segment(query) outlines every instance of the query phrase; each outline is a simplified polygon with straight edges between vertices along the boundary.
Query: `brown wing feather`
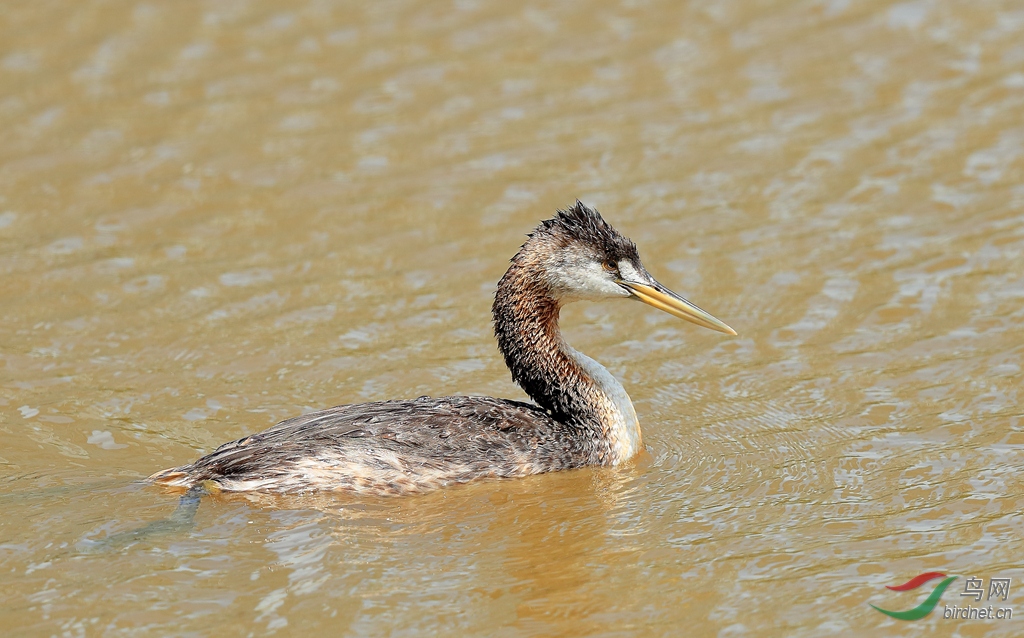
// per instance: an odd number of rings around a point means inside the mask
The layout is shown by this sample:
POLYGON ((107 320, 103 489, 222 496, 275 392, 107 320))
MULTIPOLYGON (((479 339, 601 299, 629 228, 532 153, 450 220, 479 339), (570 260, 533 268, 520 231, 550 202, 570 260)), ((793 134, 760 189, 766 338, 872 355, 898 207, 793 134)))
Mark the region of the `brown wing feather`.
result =
POLYGON ((555 420, 535 405, 490 397, 423 397, 413 400, 344 405, 288 419, 267 430, 223 445, 194 463, 155 474, 150 479, 167 485, 190 486, 210 479, 227 491, 256 489, 289 492, 317 489, 347 490, 382 494, 397 494, 421 491, 477 478, 521 476, 593 463, 585 451, 594 449, 594 442, 577 429, 555 420))

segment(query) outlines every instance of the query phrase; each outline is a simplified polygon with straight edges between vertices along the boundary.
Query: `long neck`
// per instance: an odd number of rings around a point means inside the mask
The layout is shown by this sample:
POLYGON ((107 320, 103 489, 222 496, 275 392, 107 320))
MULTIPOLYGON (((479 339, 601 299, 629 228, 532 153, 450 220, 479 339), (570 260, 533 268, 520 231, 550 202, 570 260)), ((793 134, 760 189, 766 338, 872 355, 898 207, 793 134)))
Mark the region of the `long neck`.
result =
POLYGON ((546 290, 530 266, 514 263, 499 282, 493 307, 494 327, 499 347, 516 383, 555 419, 604 442, 608 449, 608 459, 602 452, 600 461, 606 464, 616 464, 633 456, 641 447, 640 429, 632 404, 622 385, 601 365, 570 347, 561 336, 558 321, 561 304, 546 290))

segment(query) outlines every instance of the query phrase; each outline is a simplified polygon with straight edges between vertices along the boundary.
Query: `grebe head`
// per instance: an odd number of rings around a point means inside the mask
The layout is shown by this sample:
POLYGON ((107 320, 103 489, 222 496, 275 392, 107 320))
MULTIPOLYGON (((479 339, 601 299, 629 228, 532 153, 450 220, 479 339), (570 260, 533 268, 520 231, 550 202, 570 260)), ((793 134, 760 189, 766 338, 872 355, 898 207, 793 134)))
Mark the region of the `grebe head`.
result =
POLYGON ((647 271, 641 261, 635 244, 608 224, 596 210, 577 201, 575 205, 538 226, 515 259, 535 277, 541 280, 548 293, 561 304, 579 300, 596 300, 614 298, 627 298, 637 300, 701 326, 732 335, 737 334, 731 327, 660 284, 647 271))

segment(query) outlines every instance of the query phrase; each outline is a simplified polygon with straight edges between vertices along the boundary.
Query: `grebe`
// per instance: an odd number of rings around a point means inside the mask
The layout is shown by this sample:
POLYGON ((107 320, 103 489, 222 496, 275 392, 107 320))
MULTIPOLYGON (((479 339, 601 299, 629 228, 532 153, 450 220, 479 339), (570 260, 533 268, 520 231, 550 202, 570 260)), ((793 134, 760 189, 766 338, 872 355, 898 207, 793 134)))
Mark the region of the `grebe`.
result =
POLYGON ((288 419, 263 432, 225 444, 191 464, 158 472, 148 478, 158 484, 210 491, 262 491, 290 493, 312 490, 332 490, 381 495, 408 494, 478 479, 516 477, 590 465, 614 466, 634 456, 641 448, 641 430, 632 404, 622 385, 601 364, 571 348, 562 338, 558 324, 560 307, 572 301, 617 298, 632 298, 707 328, 734 335, 734 329, 659 284, 642 266, 635 244, 612 228, 595 209, 578 202, 535 228, 515 256, 497 286, 492 310, 495 338, 514 379, 537 404, 489 397, 457 396, 344 405, 288 419))

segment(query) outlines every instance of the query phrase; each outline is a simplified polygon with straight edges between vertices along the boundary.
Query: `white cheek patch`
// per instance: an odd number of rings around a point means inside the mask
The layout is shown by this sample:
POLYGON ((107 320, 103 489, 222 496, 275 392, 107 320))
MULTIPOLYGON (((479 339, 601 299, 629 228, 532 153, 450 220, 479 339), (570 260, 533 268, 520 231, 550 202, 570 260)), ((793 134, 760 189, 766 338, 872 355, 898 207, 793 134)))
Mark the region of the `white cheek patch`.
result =
POLYGON ((577 262, 570 265, 552 269, 553 278, 557 288, 561 293, 561 300, 565 302, 580 300, 596 300, 629 296, 615 281, 613 275, 605 270, 602 265, 591 260, 587 260, 583 262, 577 262))
POLYGON ((619 262, 618 267, 623 280, 638 283, 646 283, 647 278, 641 275, 631 262, 624 260, 619 262))

